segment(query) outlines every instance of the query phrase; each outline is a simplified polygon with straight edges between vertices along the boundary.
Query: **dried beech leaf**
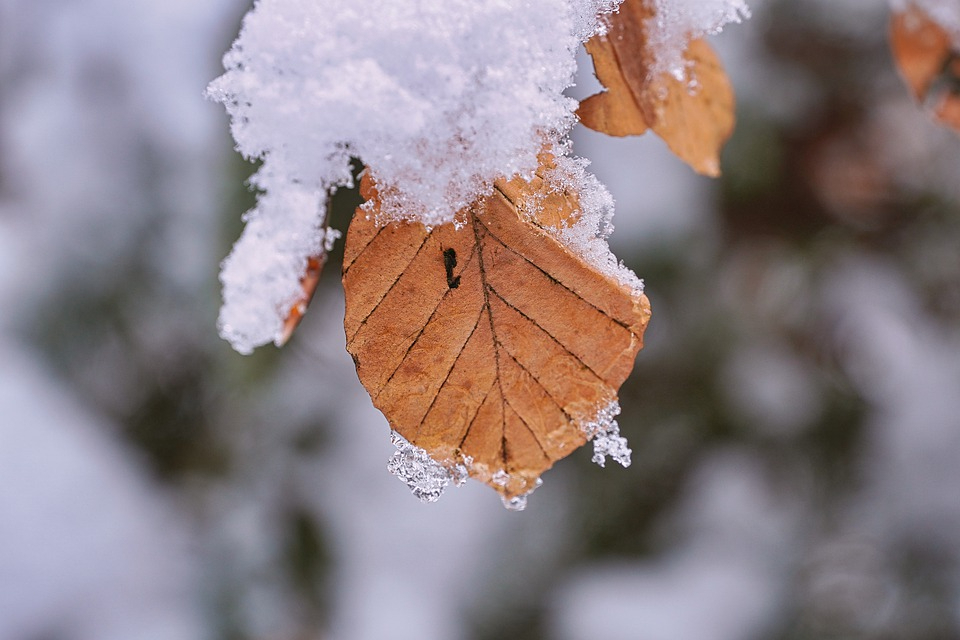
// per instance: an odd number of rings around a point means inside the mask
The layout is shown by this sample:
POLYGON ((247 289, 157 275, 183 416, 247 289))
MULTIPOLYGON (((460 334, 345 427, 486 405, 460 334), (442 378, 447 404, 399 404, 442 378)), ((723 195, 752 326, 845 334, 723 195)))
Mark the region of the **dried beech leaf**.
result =
POLYGON ((693 40, 683 57, 692 63, 689 74, 696 87, 693 91, 688 83, 678 81, 670 75, 659 75, 650 85, 649 93, 653 96, 665 95, 664 99, 652 99, 647 103, 655 112, 652 128, 676 154, 699 173, 713 177, 720 176, 720 151, 734 129, 734 94, 719 59, 708 44, 701 40, 693 40))
POLYGON ((891 50, 900 73, 915 99, 931 106, 935 115, 941 122, 960 132, 960 55, 953 47, 949 33, 917 6, 911 6, 908 10, 892 15, 890 33, 891 50))
POLYGON ((606 87, 606 91, 588 98, 581 103, 578 114, 583 124, 601 132, 617 136, 641 134, 649 127, 665 141, 674 153, 699 173, 710 176, 720 174, 719 153, 733 130, 735 119, 733 90, 718 58, 710 46, 701 40, 692 40, 684 54, 687 77, 681 80, 668 73, 653 74, 654 53, 648 45, 647 29, 654 12, 651 0, 625 0, 617 13, 612 15, 608 34, 591 38, 586 47, 593 59, 598 80, 606 87))
POLYGON ((446 466, 465 464, 471 476, 490 485, 508 499, 529 493, 543 472, 587 441, 586 427, 616 400, 617 390, 630 372, 649 318, 648 299, 590 267, 543 229, 545 210, 553 221, 568 225, 579 208, 574 196, 538 192, 537 182, 498 181, 494 193, 458 214, 459 231, 452 222, 429 230, 417 222, 376 226, 377 192, 368 176, 361 181, 361 194, 373 203, 373 211, 358 210, 348 230, 344 255, 345 325, 347 348, 356 362, 359 378, 396 432, 446 466))
POLYGON ((618 64, 612 42, 604 36, 591 38, 585 45, 594 62, 596 77, 608 90, 589 97, 582 101, 577 111, 581 123, 591 129, 615 136, 641 135, 649 129, 640 106, 629 86, 623 72, 618 64))

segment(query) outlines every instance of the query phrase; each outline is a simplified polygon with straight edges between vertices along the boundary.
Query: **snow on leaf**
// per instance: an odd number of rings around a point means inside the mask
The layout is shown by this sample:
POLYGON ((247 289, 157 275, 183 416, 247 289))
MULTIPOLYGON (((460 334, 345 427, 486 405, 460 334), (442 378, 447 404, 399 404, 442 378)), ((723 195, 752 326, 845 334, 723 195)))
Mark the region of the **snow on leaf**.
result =
POLYGON ((539 191, 518 188, 517 182, 498 180, 493 193, 458 213, 456 221, 428 229, 419 223, 399 222, 377 225, 378 193, 368 174, 360 184, 369 207, 358 209, 347 234, 344 261, 346 347, 355 360, 359 378, 396 432, 437 461, 468 465, 469 475, 495 488, 513 509, 523 506, 520 498, 535 488, 542 473, 595 435, 588 430, 616 399, 616 392, 632 369, 649 317, 649 303, 639 289, 595 268, 560 242, 545 224, 575 225, 581 209, 573 193, 554 194, 545 181, 539 191))
POLYGON ((323 232, 323 244, 318 253, 307 257, 305 266, 299 281, 300 290, 297 296, 287 307, 286 316, 279 331, 274 340, 276 346, 281 347, 287 343, 303 318, 319 284, 321 274, 329 253, 332 249, 335 241, 342 235, 339 231, 330 227, 329 222, 332 204, 329 195, 326 201, 326 212, 323 217, 321 224, 323 232))
POLYGON ((593 59, 597 77, 607 90, 583 100, 577 114, 585 126, 615 136, 640 135, 650 128, 665 141, 674 153, 701 174, 716 176, 720 174, 719 153, 734 127, 734 97, 731 85, 715 53, 703 40, 691 40, 682 55, 684 71, 678 75, 657 66, 658 48, 651 43, 655 34, 657 9, 651 0, 625 0, 618 13, 611 17, 608 34, 595 36, 585 46, 593 59))
POLYGON ((915 99, 930 106, 938 120, 960 133, 960 51, 948 28, 936 21, 921 7, 911 4, 903 10, 893 14, 890 26, 890 40, 892 53, 900 73, 915 99))
POLYGON ((415 220, 431 226, 449 222, 457 211, 489 192, 496 178, 533 172, 544 135, 559 143, 575 123, 576 102, 562 93, 573 81, 576 51, 583 41, 602 29, 600 15, 615 10, 620 0, 525 0, 521 2, 478 2, 474 0, 369 0, 360 7, 350 0, 258 0, 245 17, 239 37, 224 58, 225 73, 208 86, 208 96, 226 106, 239 153, 263 163, 250 182, 259 191, 256 207, 245 216, 247 227, 221 271, 224 302, 219 323, 221 335, 243 354, 266 342, 283 343, 296 323, 304 300, 302 281, 310 258, 317 256, 325 239, 320 221, 327 192, 351 184, 351 157, 376 167, 384 195, 380 212, 387 218, 415 220))
POLYGON ((655 5, 652 17, 648 20, 649 45, 653 52, 653 71, 658 74, 664 72, 672 74, 679 79, 684 76, 687 65, 684 61, 683 54, 689 42, 706 36, 719 34, 727 23, 739 23, 750 17, 750 11, 745 0, 647 0, 655 5))
POLYGON ((325 204, 325 194, 290 188, 261 196, 258 208, 247 214, 245 230, 222 266, 220 277, 223 288, 223 301, 218 320, 219 333, 240 353, 249 354, 256 347, 269 342, 283 343, 293 311, 304 299, 305 278, 311 257, 322 255, 339 232, 324 228, 317 210, 325 204))

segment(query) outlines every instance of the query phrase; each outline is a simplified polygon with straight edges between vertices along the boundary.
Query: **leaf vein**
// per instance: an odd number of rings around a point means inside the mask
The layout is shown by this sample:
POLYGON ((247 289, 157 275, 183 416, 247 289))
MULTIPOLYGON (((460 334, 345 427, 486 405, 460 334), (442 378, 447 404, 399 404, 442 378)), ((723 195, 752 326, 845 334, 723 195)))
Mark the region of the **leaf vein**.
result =
MULTIPOLYGON (((519 418, 521 422, 533 438, 542 454, 548 461, 551 460, 550 456, 546 453, 546 449, 540 441, 536 434, 520 413, 516 410, 510 402, 506 400, 506 406, 519 418)), ((506 419, 504 416, 504 424, 506 423, 506 419)))
POLYGON ((525 366, 504 346, 504 350, 511 359, 526 373, 531 377, 544 392, 545 394, 564 415, 567 420, 571 422, 574 420, 572 418, 567 412, 563 406, 557 401, 544 384, 525 366))
MULTIPOLYGON (((604 378, 585 362, 578 355, 573 352, 557 338, 522 311, 516 307, 503 297, 497 290, 490 286, 490 290, 505 304, 546 334, 553 341, 585 368, 600 380, 604 382, 604 378)), ((502 346, 501 342, 497 341, 497 346, 502 346)))
POLYGON ((409 268, 411 264, 415 261, 430 238, 431 234, 426 234, 423 240, 414 255, 407 264, 390 285, 375 305, 365 317, 359 322, 356 330, 350 338, 348 342, 352 341, 367 322, 373 315, 396 285, 402 278, 409 268))
MULTIPOLYGON (((601 309, 552 275, 532 261, 525 255, 521 253, 506 243, 485 224, 484 229, 487 234, 508 250, 516 255, 533 267, 539 271, 551 281, 569 292, 574 296, 598 312, 610 321, 634 333, 629 324, 613 316, 601 309)), ((495 189, 506 199, 506 195, 498 188, 495 189)), ((542 230, 543 228, 533 223, 542 230)), ((549 237, 550 234, 545 231, 549 237)))
MULTIPOLYGON (((425 323, 418 331, 414 339, 408 347, 403 356, 381 388, 374 400, 378 398, 389 385, 393 378, 407 359, 413 348, 417 343, 431 323, 438 310, 445 300, 455 289, 447 288, 439 299, 425 323)), ((471 261, 473 254, 471 253, 471 261)))
POLYGON ((461 358, 480 323, 483 313, 482 306, 474 325, 453 362, 447 371, 438 389, 425 413, 423 418, 417 428, 417 435, 418 437, 424 423, 435 405, 453 370, 461 358))
POLYGON ((459 443, 458 448, 462 450, 462 448, 479 414, 486 402, 493 388, 496 384, 496 380, 492 381, 485 394, 484 397, 470 421, 459 443))
POLYGON ((388 225, 384 225, 377 228, 377 231, 359 251, 354 257, 349 264, 344 264, 342 271, 342 275, 346 275, 350 269, 356 262, 366 251, 369 246, 374 242, 388 225))

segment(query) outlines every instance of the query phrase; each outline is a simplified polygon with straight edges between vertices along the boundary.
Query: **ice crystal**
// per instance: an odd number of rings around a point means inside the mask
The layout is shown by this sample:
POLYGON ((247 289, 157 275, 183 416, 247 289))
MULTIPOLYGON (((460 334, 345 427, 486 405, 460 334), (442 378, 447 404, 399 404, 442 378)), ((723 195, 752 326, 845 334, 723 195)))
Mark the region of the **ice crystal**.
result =
POLYGON ((472 456, 465 456, 462 464, 455 464, 449 469, 452 481, 456 487, 460 487, 464 485, 469 477, 469 468, 473 461, 472 456))
POLYGON ((620 412, 619 403, 615 400, 599 410, 596 418, 593 422, 586 424, 583 428, 589 438, 593 439, 594 451, 592 461, 604 468, 608 456, 624 467, 630 466, 632 450, 628 446, 627 440, 620 433, 619 426, 615 418, 620 412))
POLYGON ((388 461, 387 468, 390 473, 396 476, 408 486, 413 494, 423 502, 436 502, 443 493, 448 485, 452 483, 456 486, 461 486, 466 480, 469 472, 464 464, 452 464, 449 468, 433 460, 425 450, 412 444, 394 430, 391 434, 391 442, 397 449, 388 461))
POLYGON ((491 479, 493 483, 501 487, 506 486, 509 480, 509 474, 505 470, 501 469, 494 473, 491 479))
MULTIPOLYGON (((522 511, 526 508, 528 496, 543 484, 542 478, 537 478, 532 488, 523 494, 511 497, 501 496, 501 500, 505 508, 512 511, 522 511)), ((494 484, 502 487, 506 487, 510 480, 510 474, 503 469, 500 469, 492 475, 491 479, 494 484)))

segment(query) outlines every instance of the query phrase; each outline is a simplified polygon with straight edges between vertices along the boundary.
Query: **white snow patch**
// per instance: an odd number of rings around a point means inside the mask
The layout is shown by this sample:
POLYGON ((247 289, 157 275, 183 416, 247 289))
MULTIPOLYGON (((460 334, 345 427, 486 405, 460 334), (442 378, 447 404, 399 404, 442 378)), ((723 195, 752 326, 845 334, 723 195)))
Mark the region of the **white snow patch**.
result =
POLYGON ((562 95, 575 70, 574 54, 581 41, 599 28, 595 15, 586 22, 586 12, 615 6, 613 2, 545 0, 506 3, 465 0, 404 2, 379 0, 365 4, 362 11, 346 0, 319 3, 300 0, 263 0, 247 15, 241 34, 224 60, 227 72, 209 86, 209 95, 224 104, 233 119, 232 130, 243 155, 265 160, 255 184, 267 191, 287 189, 293 184, 317 193, 349 182, 349 157, 358 156, 374 171, 383 191, 383 213, 399 219, 417 219, 431 226, 452 220, 453 214, 490 189, 493 179, 533 171, 544 134, 558 139, 572 124, 575 102, 562 95))
POLYGON ((960 481, 960 467, 955 463, 960 455, 960 432, 957 428, 960 398, 955 391, 960 387, 960 335, 953 327, 945 326, 925 315, 922 300, 892 264, 860 257, 840 266, 825 293, 825 303, 838 320, 837 343, 850 376, 870 405, 868 441, 865 448, 868 465, 863 510, 876 529, 873 536, 894 545, 897 539, 913 536, 953 548, 960 544, 960 508, 955 489, 960 481))
POLYGON ((736 640, 766 637, 775 623, 787 591, 800 511, 798 498, 785 499, 770 489, 758 460, 745 452, 728 451, 712 454, 699 466, 675 515, 679 541, 671 551, 649 562, 590 563, 567 578, 557 589, 548 616, 549 637, 559 640, 632 640, 639 637, 648 640, 736 640))
POLYGON ((759 431, 774 436, 797 435, 819 417, 823 409, 822 393, 816 384, 814 373, 809 365, 783 344, 776 343, 766 344, 759 340, 754 343, 735 351, 725 365, 720 384, 725 399, 734 414, 759 431))
POLYGON ((328 234, 320 225, 319 208, 325 205, 326 195, 322 192, 312 192, 292 186, 285 190, 273 190, 261 196, 258 207, 246 216, 247 224, 241 237, 223 263, 220 278, 223 288, 224 301, 218 322, 220 333, 238 352, 249 355, 256 346, 279 339, 283 332, 283 321, 301 294, 300 278, 305 271, 308 257, 320 254, 329 245, 328 234))
POLYGON ((656 12, 651 19, 652 24, 648 25, 649 43, 655 53, 656 61, 652 74, 669 73, 679 80, 686 79, 687 67, 682 54, 691 40, 717 34, 729 23, 739 23, 750 17, 750 11, 745 0, 655 0, 656 12))

